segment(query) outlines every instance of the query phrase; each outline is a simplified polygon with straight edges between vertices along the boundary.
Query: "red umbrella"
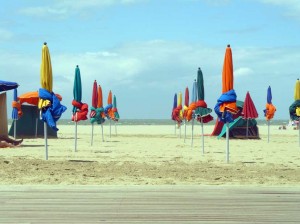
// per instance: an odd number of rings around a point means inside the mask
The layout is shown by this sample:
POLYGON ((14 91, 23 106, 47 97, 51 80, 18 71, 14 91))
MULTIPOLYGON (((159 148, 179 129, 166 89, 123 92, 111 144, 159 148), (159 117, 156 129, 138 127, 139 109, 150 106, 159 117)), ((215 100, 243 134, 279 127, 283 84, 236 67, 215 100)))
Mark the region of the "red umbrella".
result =
POLYGON ((246 136, 248 139, 248 123, 249 119, 254 119, 258 117, 258 114, 254 104, 250 95, 248 91, 245 98, 242 114, 243 114, 243 119, 247 119, 247 123, 246 136))
MULTIPOLYGON (((97 81, 95 80, 93 84, 92 97, 92 107, 90 108, 91 110, 90 114, 90 118, 91 118, 95 117, 96 113, 96 110, 98 102, 98 98, 97 85, 97 81)), ((94 124, 94 119, 91 119, 92 126, 92 130, 91 145, 93 145, 93 140, 94 124)))

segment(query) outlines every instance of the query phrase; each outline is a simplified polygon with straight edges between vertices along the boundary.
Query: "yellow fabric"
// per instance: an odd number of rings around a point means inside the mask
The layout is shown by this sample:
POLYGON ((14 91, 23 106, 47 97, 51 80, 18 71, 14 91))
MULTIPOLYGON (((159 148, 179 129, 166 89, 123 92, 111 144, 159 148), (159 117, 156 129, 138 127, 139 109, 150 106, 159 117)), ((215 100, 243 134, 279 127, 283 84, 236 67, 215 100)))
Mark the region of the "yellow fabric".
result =
MULTIPOLYGON (((50 92, 52 92, 53 84, 52 72, 52 68, 50 54, 49 50, 46 44, 44 44, 42 48, 42 59, 40 71, 40 75, 41 87, 48 90, 50 92)), ((50 103, 50 101, 49 100, 45 100, 39 99, 38 108, 40 109, 49 105, 50 103)))
POLYGON ((299 118, 300 114, 300 107, 297 107, 296 110, 296 114, 299 118))
MULTIPOLYGON (((182 105, 182 94, 183 93, 179 92, 177 100, 177 106, 182 105)), ((179 117, 182 121, 183 117, 183 112, 181 109, 179 113, 179 117)))
POLYGON ((294 100, 300 100, 300 82, 298 79, 296 82, 294 93, 294 100))

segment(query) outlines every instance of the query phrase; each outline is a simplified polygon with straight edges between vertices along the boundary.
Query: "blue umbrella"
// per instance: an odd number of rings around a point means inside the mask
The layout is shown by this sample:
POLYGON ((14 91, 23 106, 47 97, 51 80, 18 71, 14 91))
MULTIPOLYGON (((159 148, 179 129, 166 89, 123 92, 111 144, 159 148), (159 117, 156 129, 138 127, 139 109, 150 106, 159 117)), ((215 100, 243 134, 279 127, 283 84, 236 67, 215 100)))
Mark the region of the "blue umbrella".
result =
POLYGON ((175 92, 173 104, 172 115, 172 120, 174 120, 175 124, 175 136, 176 134, 176 121, 175 117, 173 113, 174 111, 177 107, 177 95, 175 92))
POLYGON ((271 88, 269 85, 267 92, 267 102, 268 104, 272 104, 272 95, 271 88))

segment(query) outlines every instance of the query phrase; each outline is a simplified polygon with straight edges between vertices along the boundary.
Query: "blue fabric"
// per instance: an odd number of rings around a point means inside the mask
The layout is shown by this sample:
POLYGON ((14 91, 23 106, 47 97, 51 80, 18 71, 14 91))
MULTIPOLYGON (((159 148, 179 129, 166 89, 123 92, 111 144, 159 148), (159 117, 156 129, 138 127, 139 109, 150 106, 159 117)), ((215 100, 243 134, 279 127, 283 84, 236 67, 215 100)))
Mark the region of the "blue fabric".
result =
POLYGON ((230 123, 234 121, 232 114, 228 111, 221 112, 220 110, 220 106, 224 103, 236 102, 236 98, 237 98, 236 94, 234 90, 231 90, 227 92, 222 94, 218 100, 216 105, 214 109, 220 121, 224 122, 225 124, 226 122, 230 123))
POLYGON ((177 94, 175 93, 174 97, 173 106, 173 111, 176 107, 177 109, 177 94))
POLYGON ((18 87, 18 84, 15 82, 4 81, 0 80, 0 92, 9 90, 14 89, 18 87))
POLYGON ((271 88, 269 85, 267 92, 267 102, 268 104, 272 104, 272 97, 271 88))
POLYGON ((112 104, 108 104, 104 109, 105 116, 109 119, 111 119, 108 114, 108 110, 112 108, 113 105, 112 104))
POLYGON ((39 90, 39 98, 43 99, 44 100, 49 100, 51 103, 51 105, 47 107, 41 109, 42 113, 42 120, 48 124, 54 131, 58 131, 59 130, 56 126, 56 121, 58 121, 62 114, 62 113, 66 111, 68 109, 63 105, 61 105, 59 100, 55 94, 52 92, 51 94, 48 90, 41 88, 39 90))
MULTIPOLYGON (((18 109, 17 108, 13 108, 12 111, 12 119, 14 120, 18 120, 18 109)), ((17 101, 17 88, 15 88, 14 91, 14 95, 13 100, 16 101, 17 101)))

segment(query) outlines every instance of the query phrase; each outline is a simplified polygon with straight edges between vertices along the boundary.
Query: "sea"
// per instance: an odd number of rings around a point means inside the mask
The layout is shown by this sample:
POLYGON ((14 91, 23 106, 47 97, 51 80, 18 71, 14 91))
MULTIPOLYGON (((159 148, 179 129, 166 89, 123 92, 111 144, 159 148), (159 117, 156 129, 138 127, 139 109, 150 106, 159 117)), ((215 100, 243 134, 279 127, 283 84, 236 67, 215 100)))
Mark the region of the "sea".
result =
MULTIPOLYGON (((121 119, 118 121, 118 125, 174 125, 174 121, 170 119, 121 119)), ((289 120, 274 119, 269 123, 272 125, 288 125, 289 121, 289 120)), ((69 119, 61 119, 56 123, 59 125, 74 125, 74 123, 69 119)), ((260 119, 256 119, 258 125, 267 125, 267 124, 266 120, 260 119)), ((84 120, 86 121, 80 121, 80 125, 89 125, 91 124, 89 120, 84 120)), ((207 124, 205 125, 215 125, 215 119, 207 124)), ((8 124, 12 123, 12 119, 8 119, 8 124)), ((110 120, 106 120, 104 124, 109 124, 110 120)), ((113 121, 110 122, 114 123, 113 121)))

